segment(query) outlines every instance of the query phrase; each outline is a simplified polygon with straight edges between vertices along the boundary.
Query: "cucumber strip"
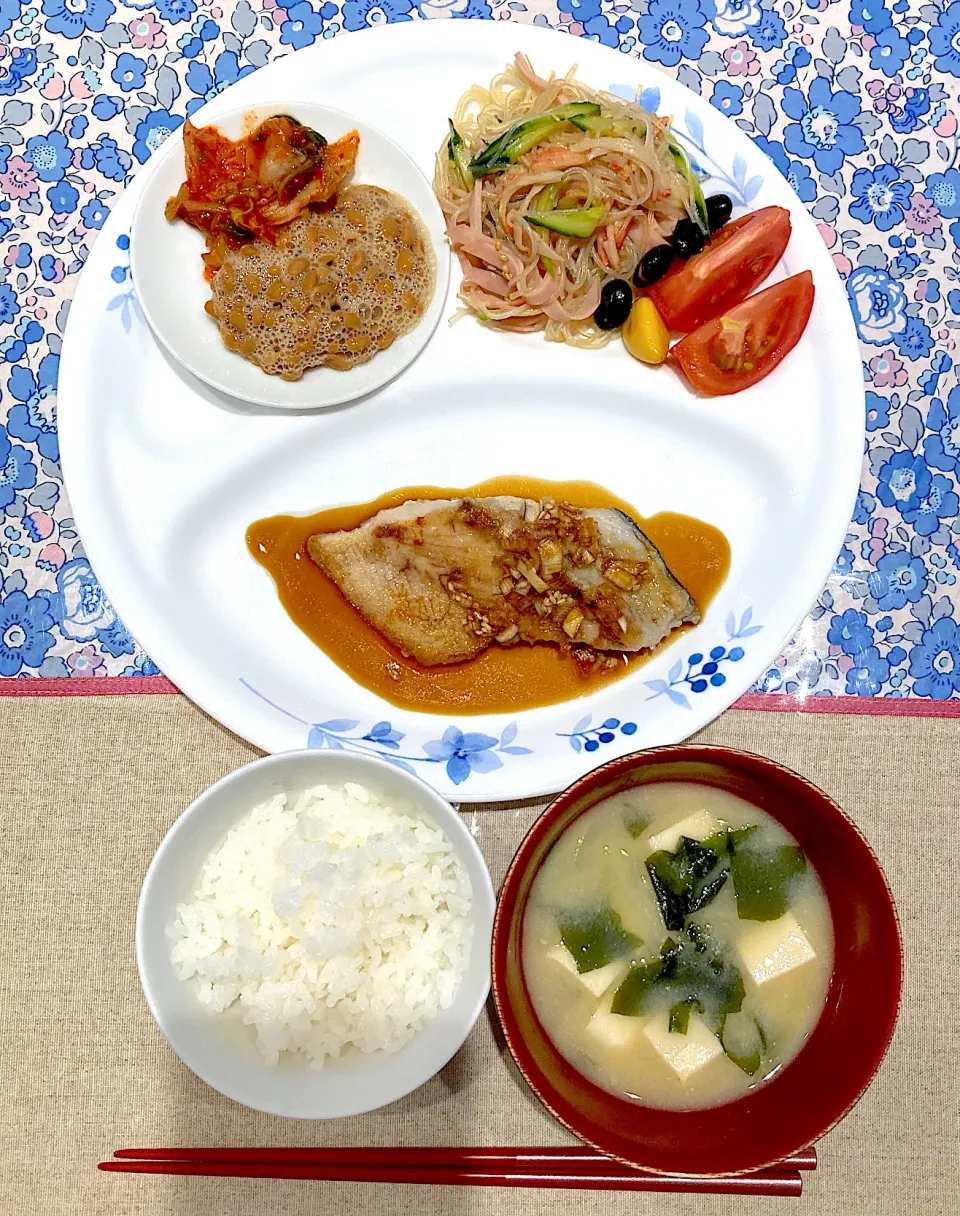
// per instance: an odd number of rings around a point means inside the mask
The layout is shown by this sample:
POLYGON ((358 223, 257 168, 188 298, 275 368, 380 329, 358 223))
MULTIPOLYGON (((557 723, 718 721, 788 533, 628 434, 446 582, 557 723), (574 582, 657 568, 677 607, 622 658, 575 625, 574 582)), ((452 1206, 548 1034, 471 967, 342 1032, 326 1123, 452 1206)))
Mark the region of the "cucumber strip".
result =
POLYGON ((473 188, 474 180, 470 167, 470 159, 465 142, 450 119, 447 119, 450 131, 447 143, 448 157, 458 172, 464 189, 469 190, 473 188))
POLYGON ((707 238, 711 235, 705 200, 699 180, 694 173, 687 156, 683 149, 675 142, 671 140, 668 145, 671 156, 686 180, 691 193, 691 198, 688 208, 689 217, 701 228, 707 238))
POLYGON ((525 217, 527 221, 535 225, 570 237, 585 238, 592 236, 597 227, 602 223, 607 213, 605 206, 597 206, 588 209, 570 210, 557 210, 546 212, 528 213, 525 217))
POLYGON ((625 119, 614 119, 600 115, 594 116, 579 116, 569 119, 576 128, 595 136, 612 135, 622 137, 629 137, 635 135, 640 138, 645 137, 647 128, 644 122, 625 119))
POLYGON ((481 151, 469 164, 470 172, 476 177, 502 171, 510 167, 522 155, 533 148, 561 125, 576 118, 600 114, 600 106, 595 103, 580 102, 564 105, 539 116, 515 124, 481 151))

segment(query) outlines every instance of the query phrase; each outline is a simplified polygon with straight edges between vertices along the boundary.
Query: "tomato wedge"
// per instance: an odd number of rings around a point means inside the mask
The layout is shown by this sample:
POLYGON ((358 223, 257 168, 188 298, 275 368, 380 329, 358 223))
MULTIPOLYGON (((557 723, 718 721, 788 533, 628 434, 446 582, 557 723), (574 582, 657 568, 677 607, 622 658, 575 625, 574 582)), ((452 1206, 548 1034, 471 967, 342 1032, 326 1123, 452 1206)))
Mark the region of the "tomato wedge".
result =
POLYGON ((815 293, 811 272, 805 271, 751 296, 737 306, 703 325, 676 344, 669 352, 668 361, 681 369, 695 389, 709 396, 729 395, 750 387, 768 375, 797 344, 809 320, 815 293))
POLYGON ((790 213, 782 207, 769 206, 730 222, 713 237, 702 252, 683 262, 678 259, 668 273, 647 291, 669 329, 682 333, 689 332, 744 300, 767 276, 783 255, 791 233, 790 213))

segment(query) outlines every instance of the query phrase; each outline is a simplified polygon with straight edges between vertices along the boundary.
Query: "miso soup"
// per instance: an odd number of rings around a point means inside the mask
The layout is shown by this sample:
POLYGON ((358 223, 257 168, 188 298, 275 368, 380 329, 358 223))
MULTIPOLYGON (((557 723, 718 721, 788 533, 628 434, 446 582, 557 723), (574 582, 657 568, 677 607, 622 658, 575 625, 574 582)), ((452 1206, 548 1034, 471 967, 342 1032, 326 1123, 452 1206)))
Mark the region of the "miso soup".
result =
POLYGON ((534 882, 525 916, 522 947, 526 982, 539 1019, 560 1052, 585 1075, 605 1089, 661 1109, 700 1109, 728 1103, 767 1081, 793 1059, 813 1029, 823 1007, 832 972, 833 933, 827 900, 816 876, 796 841, 768 814, 729 793, 708 786, 677 782, 645 785, 613 796, 580 816, 553 846, 534 882))

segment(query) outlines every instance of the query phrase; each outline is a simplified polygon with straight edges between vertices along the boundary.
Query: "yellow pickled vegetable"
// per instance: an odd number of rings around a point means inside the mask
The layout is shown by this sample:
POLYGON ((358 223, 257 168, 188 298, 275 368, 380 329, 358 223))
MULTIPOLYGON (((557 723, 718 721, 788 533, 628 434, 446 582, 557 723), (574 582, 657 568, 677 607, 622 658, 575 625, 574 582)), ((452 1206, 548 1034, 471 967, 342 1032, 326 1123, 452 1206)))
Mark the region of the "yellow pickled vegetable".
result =
POLYGON ((631 355, 638 360, 651 365, 661 364, 666 358, 669 347, 669 333, 656 307, 650 298, 641 296, 634 302, 629 316, 621 331, 624 344, 631 355))

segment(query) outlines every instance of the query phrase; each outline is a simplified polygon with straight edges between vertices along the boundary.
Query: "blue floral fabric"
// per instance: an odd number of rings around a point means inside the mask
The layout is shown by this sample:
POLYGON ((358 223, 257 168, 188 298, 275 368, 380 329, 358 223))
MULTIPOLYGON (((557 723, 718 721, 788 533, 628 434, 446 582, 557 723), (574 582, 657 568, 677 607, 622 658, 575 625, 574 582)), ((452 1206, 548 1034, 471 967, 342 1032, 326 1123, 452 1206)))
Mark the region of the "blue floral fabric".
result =
MULTIPOLYGON (((803 629, 757 685, 762 692, 945 699, 960 697, 960 400, 956 346, 960 315, 960 0, 388 0, 226 0, 42 0, 39 5, 0 0, 0 512, 0 677, 154 675, 157 669, 118 620, 83 552, 63 490, 56 430, 56 391, 61 338, 77 276, 123 185, 198 106, 264 64, 321 40, 377 23, 463 16, 549 25, 649 62, 671 73, 738 124, 785 174, 816 222, 844 283, 861 343, 867 410, 863 487, 833 574, 803 629)), ((494 763, 493 740, 466 735, 439 739, 432 759, 461 774, 494 763)), ((125 312, 137 307, 128 284, 119 299, 125 312)))

